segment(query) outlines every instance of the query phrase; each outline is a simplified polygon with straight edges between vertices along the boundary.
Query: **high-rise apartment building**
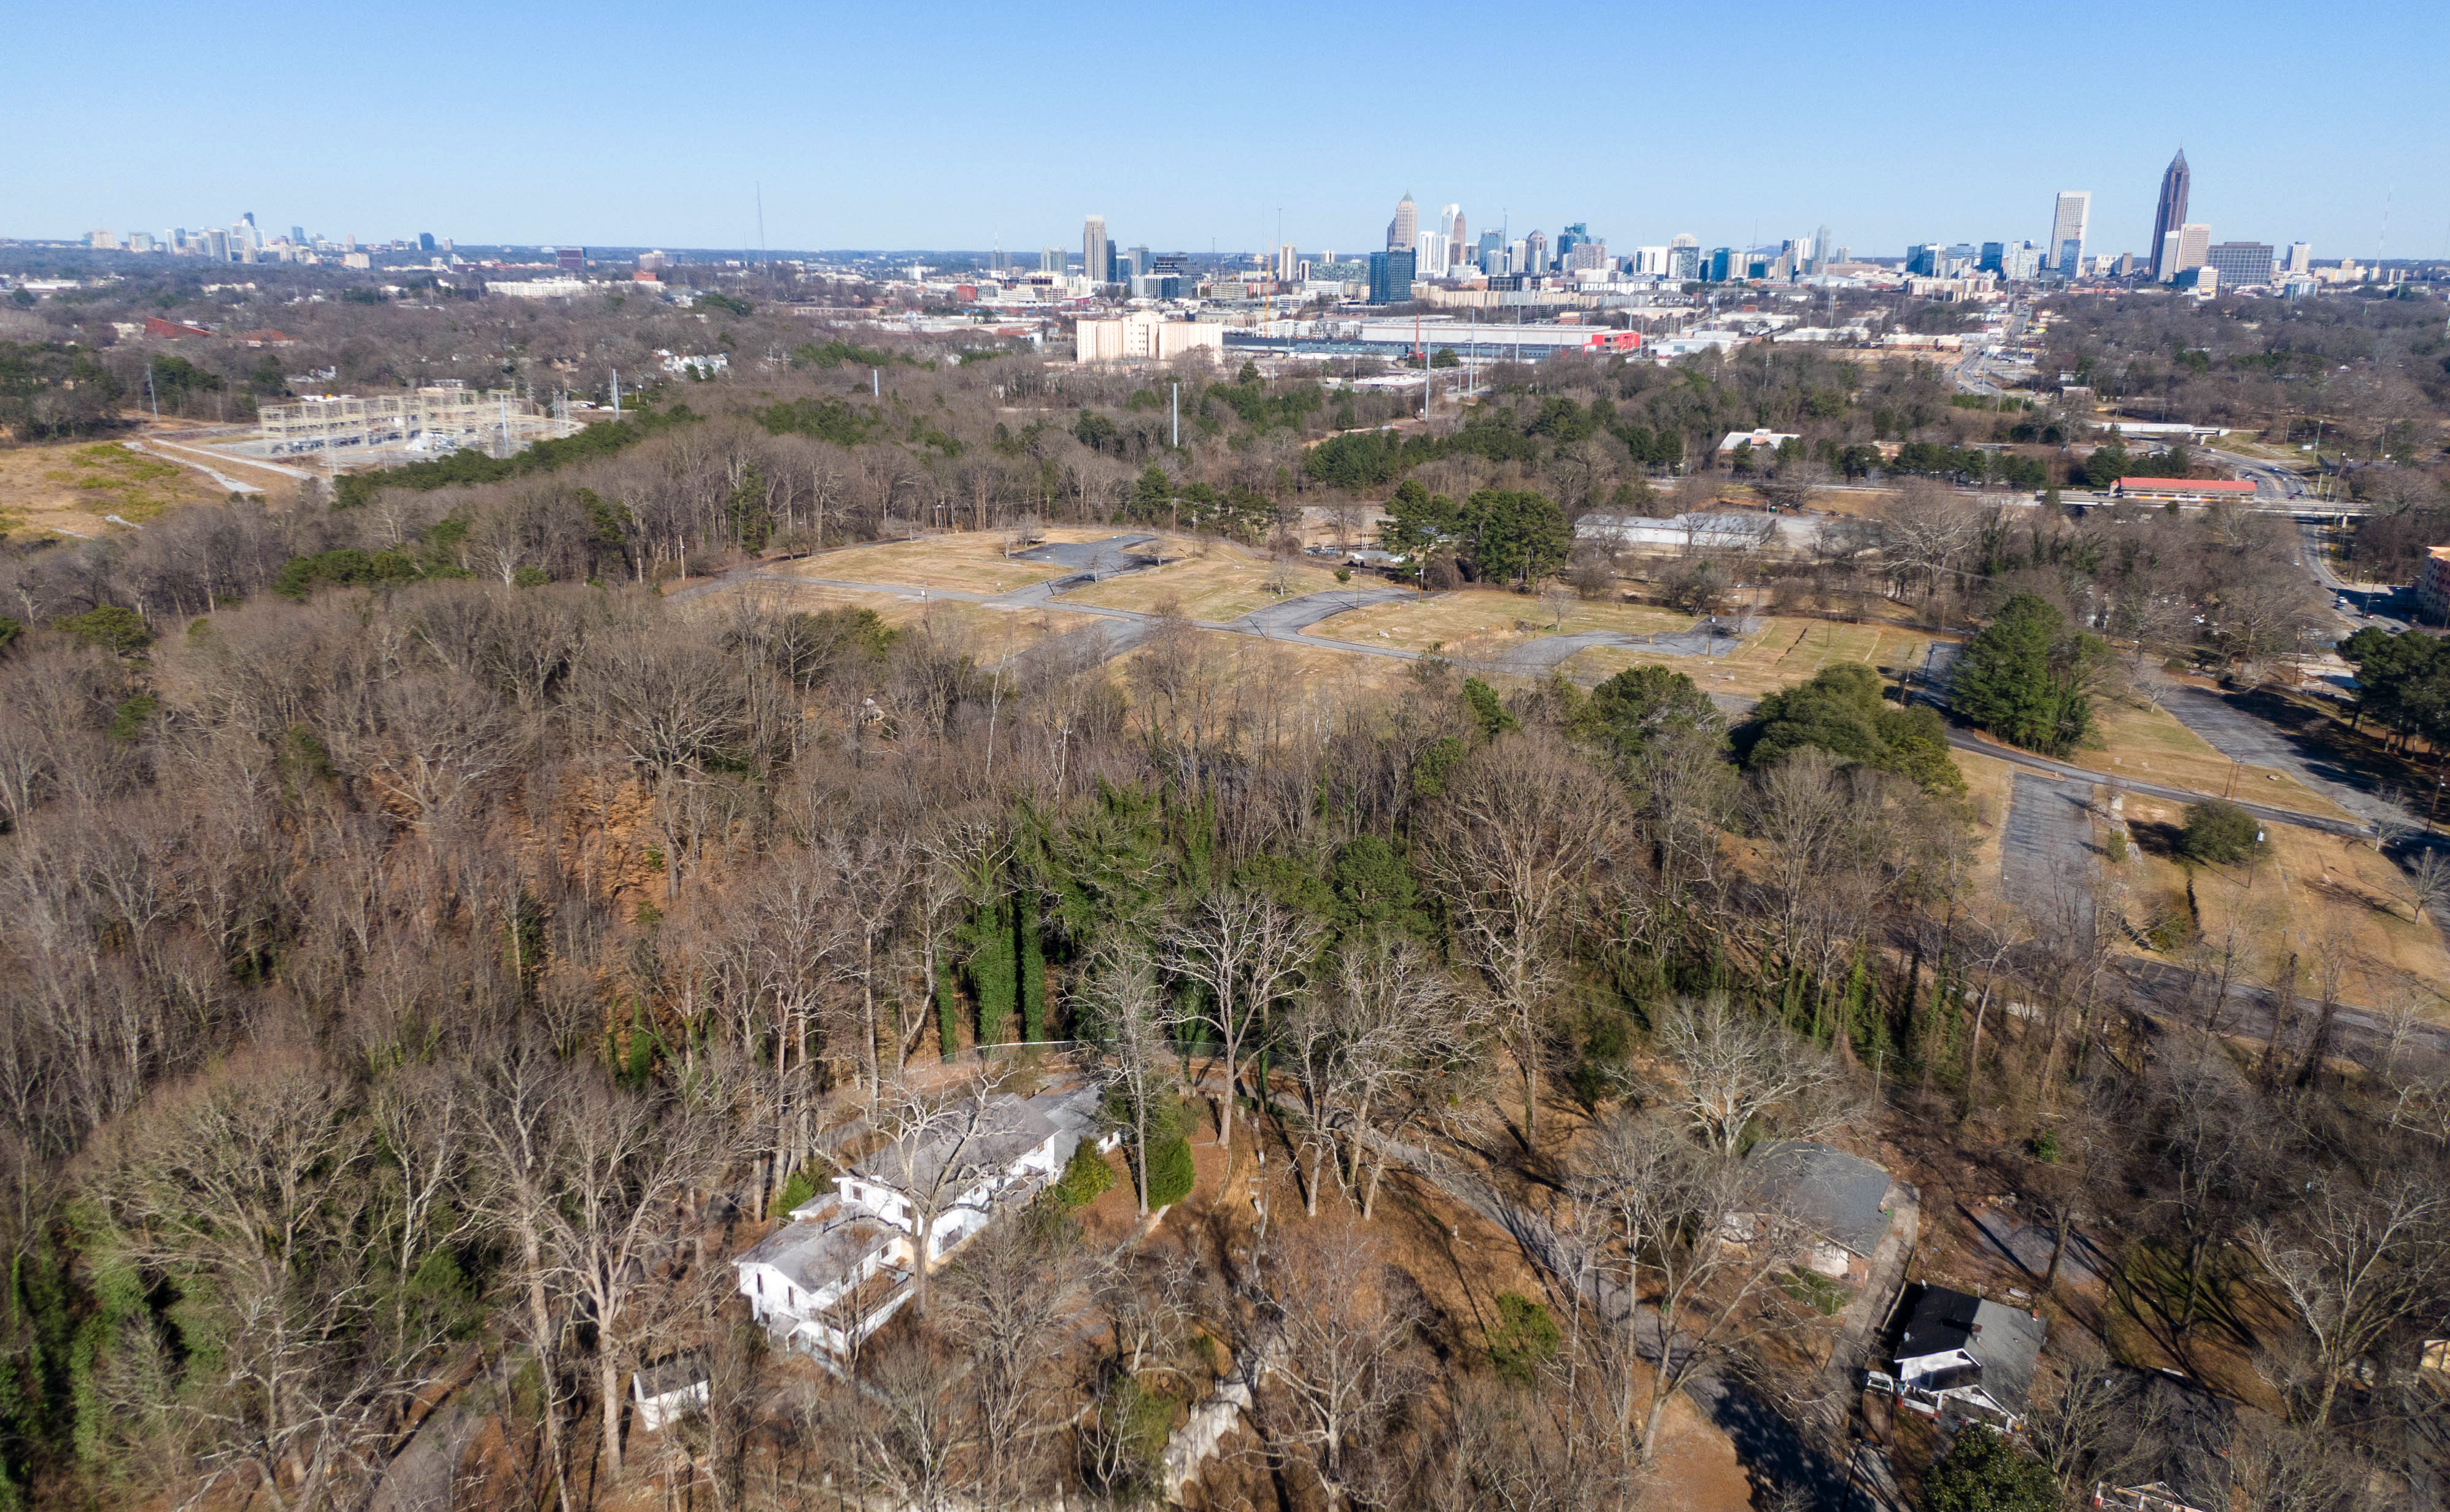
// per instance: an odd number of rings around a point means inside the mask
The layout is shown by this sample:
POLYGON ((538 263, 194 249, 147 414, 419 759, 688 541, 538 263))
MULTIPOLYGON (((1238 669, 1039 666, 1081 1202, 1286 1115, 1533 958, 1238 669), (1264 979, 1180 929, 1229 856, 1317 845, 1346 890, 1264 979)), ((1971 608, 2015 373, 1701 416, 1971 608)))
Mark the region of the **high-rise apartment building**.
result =
POLYGON ((1475 261, 1484 275, 1495 275, 1502 272, 1506 254, 1504 235, 1497 231, 1484 231, 1478 239, 1475 261))
POLYGON ((1415 268, 1417 276, 1423 279, 1444 278, 1449 272, 1449 241, 1441 229, 1427 229, 1419 234, 1415 249, 1415 268))
MULTIPOLYGON (((1390 250, 1370 254, 1368 302, 1374 304, 1391 304, 1409 301, 1412 296, 1416 253, 1409 250, 1390 250)), ((1408 208, 1411 203, 1408 196, 1404 204, 1408 208)))
POLYGON ((1826 274, 1829 268, 1832 242, 1830 228, 1824 224, 1817 228, 1812 246, 1810 271, 1815 274, 1826 274))
POLYGON ((1039 271, 1042 273, 1063 273, 1066 268, 1066 254, 1060 247, 1041 247, 1039 262, 1039 271))
POLYGON ((2219 287, 2225 289, 2269 285, 2272 281, 2275 263, 2275 249, 2269 244, 2238 242, 2209 245, 2205 255, 2206 264, 2219 271, 2219 287))
POLYGON ((2156 280, 2163 282, 2173 281, 2181 274, 2206 265, 2209 242, 2208 223, 2184 223, 2167 231, 2155 251, 2156 280))
POLYGON ((1696 239, 1682 236, 1672 241, 1667 249, 1667 276, 1671 281, 1691 281, 1702 278, 1701 254, 1696 239))
POLYGON ((1280 244, 1276 253, 1274 276, 1279 283, 1291 283, 1297 280, 1299 269, 1299 261, 1294 243, 1280 244))
POLYGON ((2181 232, 2186 221, 2190 186, 2190 172, 2182 148, 2173 158, 2165 172, 2160 190, 2150 245, 2151 265, 2150 276, 2156 281, 2167 281, 2174 277, 2179 268, 2165 262, 2167 255, 2176 249, 2167 240, 2181 232))
POLYGON ((2081 262, 2088 233, 2090 191, 2061 191, 2056 198, 2050 239, 2044 248, 2047 264, 2063 278, 2074 278, 2081 262))
POLYGON ((2285 271, 2290 274, 2311 274, 2311 253, 2310 242, 2299 242, 2290 244, 2285 255, 2285 271))
POLYGON ((1411 252, 1417 245, 1419 231, 1417 205, 1408 190, 1399 202, 1388 230, 1386 245, 1391 251, 1411 252))
POLYGON ((1085 277, 1096 282, 1113 281, 1113 273, 1111 244, 1102 215, 1089 215, 1084 220, 1082 270, 1085 277))
POLYGON ((1461 268, 1471 261, 1471 245, 1468 239, 1466 218, 1459 204, 1449 204, 1441 215, 1449 244, 1449 262, 1451 266, 1461 268))
POLYGON ((1946 254, 1943 247, 1936 243, 1923 243, 1908 247, 1904 270, 1909 276, 1939 277, 1946 254))

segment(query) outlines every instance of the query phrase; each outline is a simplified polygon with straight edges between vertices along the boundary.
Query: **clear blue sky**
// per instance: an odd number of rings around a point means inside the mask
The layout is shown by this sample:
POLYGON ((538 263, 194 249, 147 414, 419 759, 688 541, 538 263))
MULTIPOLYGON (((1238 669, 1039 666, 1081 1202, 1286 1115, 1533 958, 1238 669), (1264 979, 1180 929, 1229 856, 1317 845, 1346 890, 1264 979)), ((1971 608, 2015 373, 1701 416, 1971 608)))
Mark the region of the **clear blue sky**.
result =
POLYGON ((2146 251, 2157 176, 2182 140, 2194 169, 2193 213, 2220 239, 2312 240, 2318 257, 2375 255, 2388 194, 2390 256, 2450 255, 2450 5, 2382 0, 2345 11, 2263 0, 2219 4, 1609 6, 1503 5, 1016 5, 402 7, 92 1, 18 9, 9 23, 11 145, 0 154, 0 234, 37 237, 224 223, 252 208, 263 225, 378 239, 426 229, 468 242, 751 245, 760 182, 769 247, 1078 247, 1082 214, 1101 211, 1118 240, 1164 249, 1254 248, 1282 231, 1305 250, 1379 245, 1397 196, 1462 204, 1475 232, 1507 215, 1515 234, 1581 220, 1619 249, 1689 231, 1708 245, 1831 230, 1859 253, 1896 254, 1911 240, 2045 239, 2054 191, 2093 189, 2092 249, 2146 251))

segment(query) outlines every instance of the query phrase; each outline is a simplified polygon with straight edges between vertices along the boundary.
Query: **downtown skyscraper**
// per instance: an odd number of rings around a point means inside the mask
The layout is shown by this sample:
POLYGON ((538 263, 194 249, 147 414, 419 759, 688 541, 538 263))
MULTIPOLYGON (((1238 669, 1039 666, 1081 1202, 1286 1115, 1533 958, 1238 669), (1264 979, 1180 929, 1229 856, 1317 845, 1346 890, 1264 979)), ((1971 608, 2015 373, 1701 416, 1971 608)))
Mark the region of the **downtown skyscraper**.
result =
POLYGON ((1416 251, 1419 230, 1417 206, 1409 190, 1398 204, 1387 234, 1387 248, 1391 251, 1416 251))
POLYGON ((2165 262, 2175 259, 2178 248, 2168 239, 2186 224, 2190 184, 2190 172, 2182 147, 2166 169, 2160 191, 2150 244, 2150 278, 2157 282, 2174 277, 2178 269, 2174 264, 2165 268, 2165 262))
POLYGON ((2050 239, 2043 254, 2048 266, 2063 278, 2073 279, 2079 271, 2088 231, 2090 191, 2061 191, 2056 198, 2050 239))
POLYGON ((1111 242, 1102 215, 1088 215, 1084 223, 1082 273, 1092 283, 1112 281, 1111 242))

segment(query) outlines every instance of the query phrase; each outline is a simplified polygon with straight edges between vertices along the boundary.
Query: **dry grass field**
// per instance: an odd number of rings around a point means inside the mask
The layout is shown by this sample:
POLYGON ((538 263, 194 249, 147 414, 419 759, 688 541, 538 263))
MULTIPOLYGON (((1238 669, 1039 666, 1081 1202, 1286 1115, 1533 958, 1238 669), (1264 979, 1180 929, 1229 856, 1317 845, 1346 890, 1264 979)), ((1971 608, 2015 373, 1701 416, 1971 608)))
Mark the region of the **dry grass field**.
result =
POLYGON ((133 452, 114 441, 24 445, 0 449, 0 533, 100 536, 124 529, 107 518, 113 514, 138 526, 177 504, 218 500, 227 494, 202 474, 159 457, 133 452))
POLYGON ((2205 936, 2217 940, 2232 930, 2247 944, 2247 971, 2266 982, 2297 957, 2300 992, 2320 998, 2319 973, 2330 961, 2341 965, 2343 999, 2366 1007, 2413 1009, 2450 1021, 2450 955, 2434 921, 2415 920, 2400 868, 2365 843, 2291 825, 2267 825, 2264 853, 2250 864, 2191 867, 2192 904, 2188 903, 2189 867, 2171 853, 2184 805, 2129 794, 2125 808, 2139 843, 2137 855, 2118 870, 2129 878, 2130 921, 2145 928, 2157 917, 2190 917, 2205 936))
MULTIPOLYGON (((919 591, 893 592, 848 590, 817 583, 796 584, 767 579, 750 580, 736 592, 788 611, 816 612, 830 609, 862 608, 873 611, 885 624, 905 631, 924 625, 930 634, 952 638, 982 667, 993 665, 1043 641, 1097 622, 1099 617, 1039 606, 1006 607, 942 597, 924 598, 919 591)), ((728 595, 715 595, 695 602, 715 613, 728 595)))
POLYGON ((1151 612, 1172 599, 1190 619, 1214 623, 1227 622, 1280 600, 1338 587, 1332 572, 1304 561, 1279 565, 1264 554, 1224 542, 1193 543, 1171 536, 1162 538, 1163 555, 1176 558, 1161 567, 1122 574, 1065 594, 1062 601, 1151 612))
MULTIPOLYGON (((1007 535, 999 532, 962 532, 842 548, 814 554, 773 569, 801 576, 986 594, 1007 591, 1064 574, 1068 570, 1058 564, 1006 557, 1007 535)), ((1045 539, 1060 541, 1101 540, 1116 532, 1062 529, 1044 532, 1045 539)))
POLYGON ((2012 801, 2014 767, 2010 762, 1963 750, 1949 752, 1968 786, 1967 800, 1974 820, 1976 842, 1974 875, 1995 881, 2001 870, 2001 836, 2012 801))
POLYGON ((2224 794, 2288 810, 2342 818, 2339 806, 2283 773, 2260 766, 2238 766, 2169 713, 2125 698, 2107 697, 2095 700, 2096 740, 2069 757, 2071 763, 2112 776, 2128 776, 2211 794, 2224 794))
POLYGON ((1826 620, 1770 616, 1756 622, 1758 629, 1731 650, 1707 658, 1606 647, 1590 648, 1570 658, 1565 667, 1585 678, 1604 677, 1630 666, 1653 662, 1685 671, 1707 692, 1757 696, 1804 681, 1824 667, 1844 662, 1869 666, 1893 678, 1898 670, 1919 668, 1929 644, 1942 636, 1895 624, 1846 624, 1826 620))
POLYGON ((1543 635, 1601 630, 1636 634, 1687 629, 1692 617, 1671 611, 1626 602, 1565 600, 1561 627, 1555 602, 1501 590, 1471 589, 1370 605, 1312 626, 1312 635, 1404 650, 1426 651, 1433 647, 1465 661, 1495 652, 1543 635))

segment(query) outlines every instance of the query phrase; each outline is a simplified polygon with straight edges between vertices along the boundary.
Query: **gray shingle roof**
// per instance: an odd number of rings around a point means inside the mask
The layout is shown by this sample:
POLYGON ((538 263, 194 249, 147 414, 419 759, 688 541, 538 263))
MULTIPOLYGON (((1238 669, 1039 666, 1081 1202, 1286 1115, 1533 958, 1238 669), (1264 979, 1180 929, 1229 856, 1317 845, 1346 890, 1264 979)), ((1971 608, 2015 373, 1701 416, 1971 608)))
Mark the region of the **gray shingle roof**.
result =
POLYGON ((793 1212, 794 1221, 783 1225, 739 1257, 737 1265, 768 1264, 799 1289, 815 1292, 853 1273, 869 1255, 896 1241, 898 1231, 843 1203, 838 1196, 827 1194, 793 1212))
POLYGON ((855 1169, 862 1178, 901 1191, 924 1191, 936 1185, 949 1162, 961 1168, 950 1173, 953 1187, 968 1188, 970 1173, 1001 1173, 1026 1153, 1056 1134, 1056 1127, 1034 1103, 1010 1095, 998 1095, 980 1113, 976 1124, 897 1140, 861 1161, 855 1169))
POLYGON ((1816 1141, 1791 1141, 1756 1148, 1751 1156, 1766 1194, 1820 1236, 1868 1260, 1889 1230, 1890 1214, 1885 1209, 1892 1177, 1878 1165, 1816 1141))

